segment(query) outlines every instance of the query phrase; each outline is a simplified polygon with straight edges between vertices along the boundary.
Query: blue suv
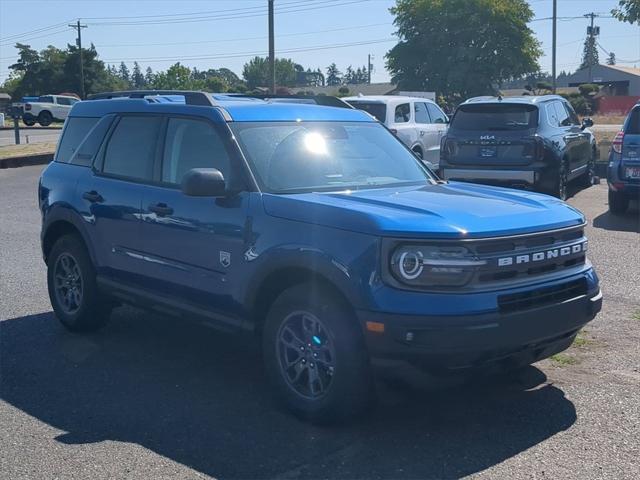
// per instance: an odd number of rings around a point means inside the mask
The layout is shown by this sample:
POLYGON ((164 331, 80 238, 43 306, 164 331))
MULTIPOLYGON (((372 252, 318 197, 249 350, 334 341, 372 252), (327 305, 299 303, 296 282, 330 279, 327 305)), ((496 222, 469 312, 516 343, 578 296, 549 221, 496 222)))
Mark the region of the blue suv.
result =
POLYGON ((622 129, 614 138, 610 152, 607 174, 609 211, 614 215, 626 213, 630 200, 640 200, 640 104, 636 104, 631 110, 626 118, 622 129))
POLYGON ((424 167, 394 135, 368 114, 354 109, 219 96, 202 92, 151 92, 108 93, 73 106, 53 161, 42 173, 39 187, 43 255, 48 268, 48 287, 53 310, 64 326, 73 331, 89 331, 102 327, 117 304, 134 304, 184 320, 197 319, 231 332, 244 332, 261 337, 265 368, 281 400, 300 417, 320 422, 348 417, 364 410, 374 397, 373 367, 443 370, 485 367, 513 368, 534 362, 568 348, 579 330, 599 312, 602 300, 598 278, 586 256, 585 219, 579 211, 550 196, 489 186, 442 181, 424 167))

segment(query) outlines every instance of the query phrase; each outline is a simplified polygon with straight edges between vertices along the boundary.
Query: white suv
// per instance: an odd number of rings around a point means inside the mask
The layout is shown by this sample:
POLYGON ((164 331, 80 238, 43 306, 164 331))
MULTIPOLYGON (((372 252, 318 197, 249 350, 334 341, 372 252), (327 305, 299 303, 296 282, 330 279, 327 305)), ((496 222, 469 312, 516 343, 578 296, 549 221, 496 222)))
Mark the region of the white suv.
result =
POLYGON ((36 122, 43 126, 48 126, 55 120, 63 121, 67 118, 72 106, 80 100, 72 96, 58 95, 44 95, 39 97, 37 102, 17 103, 12 104, 16 107, 21 108, 23 112, 22 117, 26 126, 33 126, 36 122))
POLYGON ((438 169, 440 154, 440 141, 447 131, 449 119, 436 103, 428 99, 416 97, 396 96, 358 96, 341 98, 354 107, 366 111, 384 124, 421 159, 434 169, 438 169))

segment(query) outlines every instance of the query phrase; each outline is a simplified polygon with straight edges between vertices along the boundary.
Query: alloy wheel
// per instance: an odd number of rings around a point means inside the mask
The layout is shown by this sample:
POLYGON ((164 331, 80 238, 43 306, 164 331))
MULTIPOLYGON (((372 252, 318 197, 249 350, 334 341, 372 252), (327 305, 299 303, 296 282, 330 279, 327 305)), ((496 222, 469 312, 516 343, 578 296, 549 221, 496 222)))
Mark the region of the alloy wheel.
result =
POLYGON ((296 311, 288 315, 282 323, 278 332, 276 347, 280 371, 289 387, 301 396, 315 400, 324 396, 332 385, 335 369, 335 349, 327 328, 320 319, 310 312, 302 311, 296 311))
POLYGON ((61 308, 68 314, 74 314, 79 310, 82 303, 83 285, 82 275, 78 264, 74 257, 68 253, 63 253, 57 259, 54 268, 54 285, 56 297, 61 308))

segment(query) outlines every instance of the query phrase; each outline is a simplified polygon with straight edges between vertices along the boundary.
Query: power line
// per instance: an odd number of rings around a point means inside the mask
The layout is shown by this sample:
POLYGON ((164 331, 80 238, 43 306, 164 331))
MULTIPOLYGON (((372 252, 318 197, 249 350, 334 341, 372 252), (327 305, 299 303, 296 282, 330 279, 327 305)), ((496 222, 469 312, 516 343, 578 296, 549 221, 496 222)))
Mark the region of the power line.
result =
MULTIPOLYGON (((115 22, 88 22, 89 25, 96 26, 130 26, 153 25, 160 25, 184 23, 194 23, 221 20, 241 19, 264 16, 268 13, 264 12, 262 13, 232 14, 217 14, 205 16, 201 16, 197 18, 175 19, 159 20, 139 21, 127 22, 129 21, 115 22)), ((287 5, 275 9, 276 13, 281 14, 300 12, 348 5, 362 3, 368 0, 352 0, 338 3, 333 1, 331 2, 324 1, 320 2, 304 2, 304 5, 287 5)))
POLYGON ((0 37, 0 42, 2 42, 22 37, 36 33, 40 33, 45 31, 58 28, 67 24, 70 20, 63 22, 44 27, 25 32, 18 34, 9 35, 5 37, 0 37))
MULTIPOLYGON (((119 58, 103 59, 103 61, 110 63, 115 63, 123 61, 138 61, 148 63, 171 61, 194 60, 220 59, 256 56, 265 56, 268 52, 262 51, 248 51, 246 52, 238 52, 226 54, 195 56, 165 57, 129 58, 119 58)), ((397 42, 396 38, 389 38, 385 39, 378 39, 363 41, 338 44, 312 46, 308 47, 299 47, 279 50, 279 53, 291 53, 322 50, 334 48, 342 48, 354 46, 366 45, 390 42, 397 42)))
MULTIPOLYGON (((222 43, 250 40, 260 40, 268 38, 268 36, 258 36, 256 37, 227 38, 216 40, 190 41, 184 42, 150 43, 124 44, 102 44, 94 45, 98 48, 129 47, 154 46, 190 45, 195 44, 222 43)), ((304 32, 283 34, 277 35, 277 38, 309 35, 321 33, 327 33, 359 29, 368 28, 378 26, 387 26, 392 24, 388 22, 383 23, 352 26, 332 29, 328 29, 304 32)))

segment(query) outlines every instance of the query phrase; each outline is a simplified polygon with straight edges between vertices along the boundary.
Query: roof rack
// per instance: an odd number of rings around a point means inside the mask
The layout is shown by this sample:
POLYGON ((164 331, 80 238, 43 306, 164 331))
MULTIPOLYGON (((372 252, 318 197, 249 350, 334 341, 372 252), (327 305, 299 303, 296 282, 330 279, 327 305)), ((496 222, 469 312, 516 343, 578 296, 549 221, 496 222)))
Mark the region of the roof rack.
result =
POLYGON ((284 102, 297 103, 307 103, 303 100, 313 100, 318 105, 353 109, 354 107, 337 97, 326 95, 288 95, 268 94, 224 94, 230 97, 249 98, 253 98, 265 100, 273 100, 277 103, 279 99, 284 102))
POLYGON ((132 90, 130 91, 123 91, 99 93, 90 95, 86 98, 89 100, 111 99, 118 98, 144 98, 148 96, 179 95, 184 96, 186 105, 215 106, 219 106, 211 96, 209 93, 200 91, 166 90, 132 90))

